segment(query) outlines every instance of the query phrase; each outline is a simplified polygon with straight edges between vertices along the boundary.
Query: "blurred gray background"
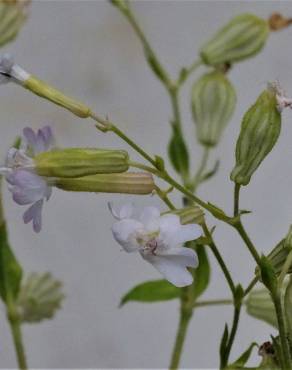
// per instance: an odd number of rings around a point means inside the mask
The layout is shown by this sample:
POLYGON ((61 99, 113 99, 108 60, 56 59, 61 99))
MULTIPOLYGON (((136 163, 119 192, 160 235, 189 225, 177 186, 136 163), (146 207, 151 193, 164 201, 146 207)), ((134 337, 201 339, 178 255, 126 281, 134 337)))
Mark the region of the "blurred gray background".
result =
MULTIPOLYGON (((5 208, 12 244, 26 271, 50 271, 64 282, 66 297, 63 308, 53 321, 23 327, 29 365, 34 368, 163 368, 168 366, 178 320, 178 301, 158 304, 130 304, 118 309, 119 299, 130 288, 142 281, 159 278, 159 274, 138 255, 126 255, 112 238, 110 228, 113 220, 107 209, 107 201, 112 200, 119 204, 132 199, 139 208, 151 204, 163 207, 155 197, 136 197, 64 193, 55 189, 51 200, 44 207, 42 232, 38 235, 21 222, 23 209, 12 202, 10 195, 5 188, 5 208)), ((168 121, 171 117, 169 101, 164 89, 152 74, 144 60, 141 46, 128 23, 118 11, 105 1, 33 1, 30 17, 16 41, 1 50, 13 53, 17 61, 29 71, 90 105, 101 115, 107 115, 149 152, 165 156, 170 133, 168 121)), ((190 64, 195 58, 201 44, 234 15, 243 12, 251 12, 266 18, 275 10, 292 17, 292 1, 137 1, 132 5, 139 21, 154 48, 172 75, 176 75, 181 67, 190 64)), ((271 35, 265 48, 259 55, 235 66, 229 74, 238 94, 237 109, 220 145, 212 155, 212 161, 221 158, 220 174, 198 191, 202 198, 231 209, 233 186, 228 176, 234 163, 234 146, 243 114, 270 80, 278 78, 291 96, 292 92, 292 57, 291 50, 292 28, 271 35)), ((281 137, 276 147, 254 176, 249 186, 242 191, 241 208, 254 210, 252 214, 245 217, 245 224, 260 251, 267 252, 284 236, 292 219, 291 189, 292 185, 292 111, 284 111, 281 137)), ((100 134, 89 120, 76 119, 72 114, 33 95, 11 83, 0 88, 1 133, 0 138, 2 162, 8 146, 27 124, 36 128, 48 123, 53 125, 59 146, 92 146, 125 148, 124 144, 111 134, 100 134)), ((218 345, 225 322, 231 322, 232 309, 228 307, 197 309, 194 314, 182 359, 181 367, 214 368, 218 363, 218 345)), ((251 280, 255 265, 238 236, 224 224, 216 229, 216 240, 236 281, 245 285, 251 280)), ((249 317, 243 312, 240 323, 239 332, 232 354, 233 359, 253 341, 265 342, 275 330, 249 317)), ((181 97, 185 132, 188 136, 192 155, 192 166, 197 166, 202 149, 197 145, 189 107, 191 82, 202 72, 203 67, 186 84, 181 97)), ((3 307, 0 319, 1 342, 0 347, 0 365, 4 368, 17 366, 3 307)), ((221 273, 211 255, 213 279, 203 299, 228 298, 229 292, 221 273)), ((212 225, 219 224, 215 219, 209 219, 212 225)), ((259 359, 255 354, 253 360, 256 364, 259 359)))

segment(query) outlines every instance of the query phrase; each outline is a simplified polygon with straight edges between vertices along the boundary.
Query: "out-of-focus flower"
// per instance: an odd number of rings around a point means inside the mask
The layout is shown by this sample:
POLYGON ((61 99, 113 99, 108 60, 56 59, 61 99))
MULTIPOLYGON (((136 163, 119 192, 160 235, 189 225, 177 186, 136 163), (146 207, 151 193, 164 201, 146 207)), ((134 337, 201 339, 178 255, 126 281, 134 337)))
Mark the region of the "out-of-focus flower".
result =
POLYGON ((117 221, 112 227, 112 232, 115 239, 123 248, 128 253, 135 252, 139 252, 143 259, 150 263, 170 282, 176 286, 181 287, 192 284, 193 277, 186 267, 198 267, 198 259, 194 250, 181 246, 185 242, 197 239, 201 236, 201 230, 199 226, 194 224, 181 225, 179 216, 172 214, 166 214, 161 216, 159 210, 154 207, 146 207, 137 219, 133 217, 133 207, 130 205, 125 205, 118 211, 109 203, 110 212, 117 221))
POLYGON ((41 229, 42 217, 42 209, 44 201, 50 198, 52 191, 52 187, 49 179, 37 175, 34 170, 34 163, 33 159, 37 154, 51 149, 53 144, 53 136, 50 126, 45 126, 36 133, 32 129, 27 127, 23 131, 23 137, 20 149, 10 148, 7 155, 6 166, 0 169, 0 173, 4 174, 9 185, 9 189, 12 193, 13 199, 18 205, 31 205, 23 214, 23 219, 25 223, 32 221, 34 231, 38 233, 41 229))

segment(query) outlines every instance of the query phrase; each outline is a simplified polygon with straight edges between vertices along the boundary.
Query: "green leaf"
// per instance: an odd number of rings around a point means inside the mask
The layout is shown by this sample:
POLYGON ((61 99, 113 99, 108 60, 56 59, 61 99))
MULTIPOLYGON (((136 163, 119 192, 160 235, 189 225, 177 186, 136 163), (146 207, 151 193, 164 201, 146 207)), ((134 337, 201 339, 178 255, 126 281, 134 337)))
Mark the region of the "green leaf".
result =
POLYGON ((247 349, 247 350, 243 352, 241 356, 232 364, 228 366, 228 369, 232 369, 241 368, 245 365, 249 358, 252 352, 253 348, 258 346, 257 343, 253 342, 247 349))
POLYGON ((178 173, 184 176, 188 173, 189 169, 189 157, 187 148, 183 138, 181 134, 173 124, 173 132, 172 137, 169 143, 168 149, 169 157, 173 166, 178 173))
POLYGON ((217 173, 219 169, 220 161, 218 160, 217 159, 212 169, 204 174, 203 175, 200 179, 200 183, 204 182, 208 180, 212 177, 217 173))
POLYGON ((121 298, 120 306, 122 306, 126 303, 130 301, 142 302, 149 303, 170 300, 175 298, 179 298, 181 293, 181 289, 176 287, 167 281, 165 280, 157 280, 153 281, 149 281, 138 285, 133 288, 126 294, 121 298))
POLYGON ((3 301, 7 303, 8 296, 14 299, 17 297, 19 290, 22 277, 22 269, 15 257, 8 243, 6 226, 4 222, 0 227, 0 295, 3 301))
POLYGON ((219 349, 220 357, 220 368, 224 367, 225 366, 226 358, 225 360, 226 354, 225 356, 226 348, 229 336, 228 326, 227 323, 225 325, 223 334, 221 339, 220 346, 220 351, 219 349))
POLYGON ((195 269, 193 274, 194 276, 194 299, 197 299, 206 289, 209 283, 210 277, 210 267, 206 251, 206 247, 201 245, 197 245, 195 248, 196 251, 199 259, 199 264, 197 268, 195 269))

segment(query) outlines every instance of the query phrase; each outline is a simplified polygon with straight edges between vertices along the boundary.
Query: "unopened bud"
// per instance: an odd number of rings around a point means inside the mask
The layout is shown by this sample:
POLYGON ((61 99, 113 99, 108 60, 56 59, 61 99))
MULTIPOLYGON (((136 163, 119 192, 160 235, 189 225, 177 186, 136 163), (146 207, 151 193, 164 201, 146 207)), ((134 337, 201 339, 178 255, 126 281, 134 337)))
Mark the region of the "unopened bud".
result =
POLYGON ((224 129, 225 128, 233 113, 236 102, 236 94, 232 85, 222 71, 215 71, 204 75, 199 80, 194 83, 192 90, 192 109, 194 121, 197 129, 197 137, 200 143, 205 146, 215 146, 218 142, 224 129))
POLYGON ((27 278, 21 288, 17 301, 17 306, 21 322, 32 323, 39 322, 45 319, 51 319, 60 307, 65 295, 62 292, 62 283, 59 281, 54 279, 50 273, 39 274, 37 273, 32 273, 27 278))
POLYGON ((138 195, 151 194, 155 189, 155 184, 152 175, 148 173, 128 173, 99 175, 86 176, 78 178, 58 178, 54 185, 59 188, 66 191, 86 192, 105 193, 113 193, 134 194, 138 195))
POLYGON ((0 3, 0 47, 11 41, 16 37, 26 18, 27 8, 29 1, 14 1, 2 0, 0 3))
POLYGON ((202 224, 204 221, 204 214, 203 210, 199 207, 195 205, 193 206, 187 207, 173 211, 170 212, 173 214, 179 215, 181 224, 185 225, 186 224, 196 223, 197 224, 202 224))
POLYGON ((277 108, 277 101, 274 92, 268 88, 259 96, 255 104, 245 113, 241 126, 241 131, 236 146, 236 164, 231 173, 231 180, 238 184, 247 185, 250 181, 251 177, 264 159, 273 148, 279 136, 281 128, 281 116, 277 108))
POLYGON ((61 92, 53 87, 47 84, 46 82, 42 81, 34 76, 30 75, 28 79, 25 81, 23 86, 32 92, 41 97, 51 101, 56 104, 70 111, 75 115, 82 118, 86 118, 90 116, 91 111, 87 106, 80 102, 65 95, 61 92))
POLYGON ((68 149, 54 150, 40 153, 34 157, 35 169, 38 175, 46 177, 56 177, 73 178, 96 174, 113 173, 125 172, 129 169, 128 158, 128 152, 121 150, 112 150, 84 148, 66 148, 68 149))
POLYGON ((261 50, 265 43, 269 33, 269 26, 267 21, 252 14, 242 14, 235 17, 221 29, 217 33, 214 37, 201 48, 201 57, 204 63, 210 65, 216 65, 226 63, 231 63, 245 59, 256 54, 261 50))
POLYGON ((263 321, 271 325, 277 329, 277 319, 275 310, 274 305, 269 292, 266 288, 262 288, 258 289, 252 291, 247 297, 246 301, 246 305, 247 313, 251 316, 263 321))

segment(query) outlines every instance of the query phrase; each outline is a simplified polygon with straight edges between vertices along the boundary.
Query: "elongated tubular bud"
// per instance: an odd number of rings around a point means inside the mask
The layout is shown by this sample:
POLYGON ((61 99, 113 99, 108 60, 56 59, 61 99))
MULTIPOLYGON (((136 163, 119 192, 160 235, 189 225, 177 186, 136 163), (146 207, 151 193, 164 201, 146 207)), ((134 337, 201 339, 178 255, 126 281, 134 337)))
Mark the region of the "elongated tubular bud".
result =
POLYGON ((205 146, 215 146, 218 142, 224 129, 228 123, 233 113, 236 102, 236 93, 232 85, 226 76, 221 71, 213 71, 213 72, 205 74, 197 81, 194 84, 192 88, 192 106, 193 118, 196 125, 197 133, 197 137, 200 143, 205 146))
POLYGON ((252 175, 256 170, 264 159, 273 148, 279 136, 281 129, 281 116, 277 108, 277 103, 275 95, 273 91, 268 89, 263 92, 258 98, 256 102, 245 114, 242 121, 241 130, 236 146, 236 164, 231 173, 231 180, 238 184, 247 185, 250 180, 252 175))
POLYGON ((68 97, 58 90, 37 78, 37 77, 30 75, 28 79, 23 83, 23 86, 35 94, 41 97, 51 101, 56 104, 70 111, 75 115, 82 118, 86 118, 90 116, 91 111, 87 106, 80 102, 72 98, 68 97))
POLYGON ((152 175, 148 173, 134 173, 126 172, 128 173, 118 174, 95 175, 69 179, 67 178, 57 178, 55 184, 56 187, 66 191, 88 192, 103 193, 114 193, 131 194, 140 195, 151 194, 155 188, 155 186, 152 175))
POLYGON ((203 210, 199 207, 195 205, 193 206, 187 207, 173 211, 169 212, 177 215, 180 217, 181 224, 183 224, 183 225, 192 223, 201 224, 204 222, 204 214, 203 210))
POLYGON ((266 288, 262 288, 253 291, 249 294, 246 301, 246 305, 247 313, 252 316, 260 320, 262 320, 273 326, 277 328, 277 319, 275 310, 274 305, 269 292, 266 288))
POLYGON ((125 172, 129 169, 128 160, 128 152, 121 150, 89 149, 84 148, 68 148, 68 149, 48 151, 49 152, 43 152, 37 155, 34 159, 35 165, 35 169, 38 175, 48 177, 62 177, 69 178, 80 177, 94 174, 115 173, 125 172))
POLYGON ((28 4, 24 2, 23 6, 20 2, 10 2, 1 0, 0 5, 0 46, 1 46, 13 40, 17 35, 20 29, 26 18, 26 13, 25 11, 28 4))
POLYGON ((231 63, 242 60, 254 55, 260 51, 264 45, 269 34, 269 26, 267 21, 252 14, 242 14, 235 17, 221 29, 217 33, 214 37, 201 48, 201 57, 204 63, 210 65, 216 65, 226 63, 231 63))

